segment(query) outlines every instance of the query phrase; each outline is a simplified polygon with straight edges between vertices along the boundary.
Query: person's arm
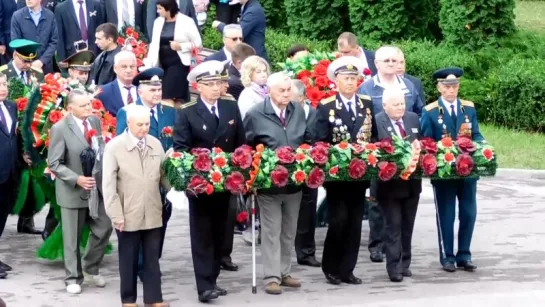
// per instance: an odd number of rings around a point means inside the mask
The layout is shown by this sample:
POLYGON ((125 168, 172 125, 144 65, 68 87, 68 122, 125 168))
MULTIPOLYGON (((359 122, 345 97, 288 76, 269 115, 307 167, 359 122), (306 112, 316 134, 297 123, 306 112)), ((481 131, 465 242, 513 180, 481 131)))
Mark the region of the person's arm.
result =
POLYGON ((191 129, 190 124, 184 111, 182 110, 177 110, 176 120, 174 128, 173 137, 173 146, 175 151, 187 151, 192 148, 193 143, 191 133, 191 129))
POLYGON ((79 175, 64 165, 65 159, 66 144, 63 133, 60 126, 54 125, 50 131, 50 144, 48 152, 48 166, 51 171, 57 178, 57 180, 61 180, 65 182, 71 186, 76 187, 79 175))
POLYGON ((434 134, 433 124, 432 123, 430 113, 424 108, 422 111, 422 115, 420 119, 421 131, 422 136, 425 137, 429 137, 435 139, 434 134))
POLYGON ((58 44, 59 39, 57 23, 54 17, 51 23, 51 30, 48 45, 45 51, 39 59, 44 65, 49 63, 54 59, 58 44))
POLYGON ((119 195, 117 191, 117 182, 119 166, 116 158, 114 154, 114 148, 112 147, 113 143, 110 143, 106 145, 103 156, 103 167, 102 186, 104 203, 106 214, 109 216, 113 223, 117 223, 124 222, 124 214, 123 209, 119 195))
POLYGON ((10 36, 11 40, 20 39, 22 39, 22 33, 18 18, 19 17, 18 15, 14 15, 12 18, 11 23, 11 32, 10 36))
POLYGON ((193 22, 187 22, 187 27, 183 28, 187 32, 189 36, 190 42, 181 43, 180 46, 182 51, 185 52, 190 52, 193 47, 200 48, 198 49, 202 48, 202 42, 200 34, 198 29, 195 23, 193 22))
POLYGON ((420 116, 422 115, 422 110, 424 105, 423 103, 423 99, 420 95, 415 86, 413 84, 413 109, 409 111, 411 111, 420 116))

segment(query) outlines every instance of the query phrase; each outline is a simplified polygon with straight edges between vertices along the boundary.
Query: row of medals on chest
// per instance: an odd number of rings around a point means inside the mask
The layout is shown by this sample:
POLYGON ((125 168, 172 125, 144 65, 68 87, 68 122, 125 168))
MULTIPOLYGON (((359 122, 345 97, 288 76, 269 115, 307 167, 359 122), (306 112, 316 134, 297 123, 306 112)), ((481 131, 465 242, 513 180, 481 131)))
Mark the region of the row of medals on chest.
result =
MULTIPOLYGON (((460 128, 459 135, 466 135, 471 136, 472 123, 470 122, 469 117, 465 112, 464 106, 460 106, 460 109, 465 118, 463 123, 460 128)), ((438 119, 437 121, 439 125, 442 125, 442 131, 443 137, 450 137, 450 133, 448 133, 447 128, 445 123, 444 125, 443 117, 444 111, 442 107, 439 107, 439 112, 438 119)))
MULTIPOLYGON (((335 127, 333 127, 333 135, 332 142, 340 142, 344 140, 350 140, 351 136, 347 126, 343 124, 342 119, 338 118, 335 117, 335 112, 334 110, 330 110, 329 115, 329 121, 334 124, 335 124, 335 127)), ((366 128, 366 123, 363 124, 362 128, 366 128)), ((352 117, 352 121, 354 121, 357 119, 354 117, 352 117)), ((369 109, 367 109, 367 113, 371 113, 369 109)), ((359 114, 360 117, 363 117, 363 114, 359 114)), ((360 134, 359 132, 358 135, 360 134)))

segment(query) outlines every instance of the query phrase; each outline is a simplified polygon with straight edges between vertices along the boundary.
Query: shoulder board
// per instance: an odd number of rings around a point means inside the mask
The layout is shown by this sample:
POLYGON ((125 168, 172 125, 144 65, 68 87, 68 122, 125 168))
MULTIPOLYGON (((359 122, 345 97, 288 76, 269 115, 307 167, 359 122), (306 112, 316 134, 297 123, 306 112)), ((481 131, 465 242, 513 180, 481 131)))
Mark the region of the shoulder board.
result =
POLYGON ((36 72, 41 73, 42 73, 44 72, 40 69, 33 67, 31 69, 36 72))
POLYGON ((372 99, 371 100, 371 96, 368 95, 358 94, 357 95, 360 99, 369 100, 371 101, 372 99))
POLYGON ((321 104, 325 105, 336 100, 336 95, 334 96, 332 96, 321 100, 321 104))
POLYGON ((159 103, 163 106, 175 107, 174 106, 174 104, 172 102, 162 101, 159 103))
POLYGON ((470 101, 465 100, 461 100, 461 103, 463 106, 474 107, 474 103, 470 101))
POLYGON ((438 101, 435 101, 429 104, 424 107, 426 111, 430 111, 434 109, 439 107, 439 105, 438 101))
POLYGON ((195 100, 194 102, 192 101, 190 102, 189 102, 185 104, 184 104, 179 108, 183 109, 196 105, 197 103, 195 100))
POLYGON ((1 66, 0 67, 0 71, 4 71, 8 69, 8 65, 6 64, 1 66))
POLYGON ((221 96, 220 99, 230 101, 236 101, 236 100, 233 96, 228 94, 228 95, 221 96))

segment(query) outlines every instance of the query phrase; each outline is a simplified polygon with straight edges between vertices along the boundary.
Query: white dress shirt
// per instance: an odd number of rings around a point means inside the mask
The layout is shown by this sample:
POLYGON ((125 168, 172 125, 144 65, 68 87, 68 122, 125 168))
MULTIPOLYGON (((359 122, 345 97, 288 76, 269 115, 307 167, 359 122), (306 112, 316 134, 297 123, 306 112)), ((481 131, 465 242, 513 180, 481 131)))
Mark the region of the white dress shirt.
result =
MULTIPOLYGON (((77 118, 76 116, 72 115, 72 116, 80 129, 84 137, 86 137, 84 131, 85 129, 83 124, 84 120, 77 118)), ((88 119, 86 119, 85 122, 87 122, 88 131, 92 129, 93 129, 88 119)))
MULTIPOLYGON (((80 3, 78 3, 78 0, 72 0, 75 12, 76 18, 77 18, 78 26, 80 25, 80 18, 79 13, 80 7, 80 3)), ((85 0, 84 0, 82 4, 83 9, 85 18, 85 24, 87 27, 88 29, 88 16, 87 11, 86 4, 85 0)))
POLYGON ((143 103, 141 104, 148 109, 150 113, 150 117, 151 115, 151 110, 155 111, 154 112, 154 115, 153 115, 156 121, 158 122, 157 106, 149 107, 143 103))
POLYGON ((6 122, 5 124, 7 128, 8 133, 11 133, 11 129, 13 122, 13 120, 10 115, 9 111, 4 103, 5 102, 0 102, 0 112, 3 112, 6 122))
POLYGON ((132 0, 117 0, 117 5, 118 25, 118 29, 120 32, 125 25, 125 22, 129 23, 131 26, 135 26, 135 12, 134 1, 132 0), (125 21, 123 19, 123 14, 124 4, 127 4, 128 14, 129 12, 129 19, 131 20, 125 21))
POLYGON ((456 116, 457 114, 457 106, 458 102, 457 99, 453 102, 451 102, 442 97, 441 98, 445 105, 450 116, 452 116, 452 110, 451 105, 455 106, 454 107, 454 112, 456 116))
POLYGON ((303 108, 305 112, 305 119, 308 119, 309 112, 310 110, 310 106, 306 100, 303 104, 303 108))
MULTIPOLYGON (((127 101, 129 92, 130 91, 126 89, 124 84, 118 79, 118 85, 120 89, 121 95, 124 105, 127 105, 127 101)), ((138 98, 137 93, 136 87, 131 85, 130 90, 131 95, 132 97, 133 103, 136 102, 137 98, 138 98)))
POLYGON ((218 119, 219 117, 218 105, 217 102, 211 104, 207 102, 201 98, 211 114, 215 115, 218 119), (212 107, 215 106, 215 109, 213 113, 212 108, 212 107))
POLYGON ((347 111, 353 115, 351 116, 355 116, 356 112, 356 102, 355 95, 351 98, 347 98, 345 97, 341 94, 339 94, 347 111), (349 109, 348 102, 351 102, 351 105, 349 109))
POLYGON ((223 46, 223 51, 225 54, 228 61, 231 62, 232 60, 232 54, 224 47, 223 46))

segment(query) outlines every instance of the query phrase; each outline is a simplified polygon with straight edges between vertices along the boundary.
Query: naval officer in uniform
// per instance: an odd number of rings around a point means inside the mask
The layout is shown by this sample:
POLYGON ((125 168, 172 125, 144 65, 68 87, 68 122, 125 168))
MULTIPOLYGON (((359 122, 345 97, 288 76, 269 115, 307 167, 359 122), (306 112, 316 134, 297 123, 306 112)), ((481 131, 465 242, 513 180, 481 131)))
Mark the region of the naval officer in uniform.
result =
MULTIPOLYGON (((440 254, 440 260, 443 270, 450 272, 455 272, 457 267, 469 271, 473 271, 477 268, 472 262, 470 248, 476 217, 476 198, 477 178, 467 178, 463 179, 443 180, 432 180, 435 196, 440 254), (456 207, 456 200, 458 200, 459 221, 458 238, 458 248, 455 255, 454 250, 454 227, 456 207)), ((455 67, 440 69, 434 73, 433 77, 437 82, 437 88, 441 95, 439 99, 424 108, 421 118, 421 129, 423 137, 429 137, 437 141, 449 136, 454 140, 459 137, 468 137, 477 142, 485 142, 484 138, 479 130, 475 106, 473 102, 464 100, 458 98, 459 84, 459 79, 463 74, 463 69, 455 67)))

